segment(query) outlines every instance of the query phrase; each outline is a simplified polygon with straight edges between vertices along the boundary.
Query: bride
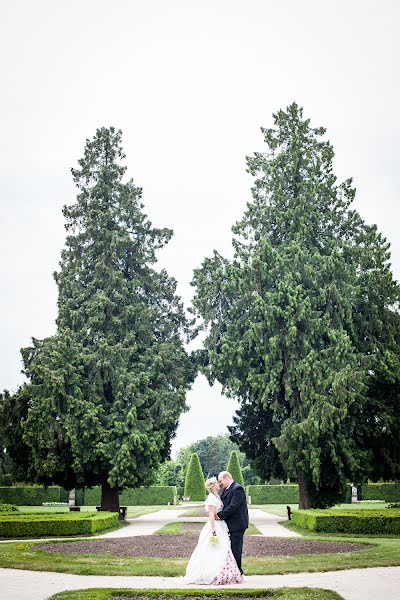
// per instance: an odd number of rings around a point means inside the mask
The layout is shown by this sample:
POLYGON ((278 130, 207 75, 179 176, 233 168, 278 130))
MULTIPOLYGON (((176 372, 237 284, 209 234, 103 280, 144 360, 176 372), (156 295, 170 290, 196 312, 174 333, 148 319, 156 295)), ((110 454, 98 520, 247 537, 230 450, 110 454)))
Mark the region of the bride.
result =
POLYGON ((209 518, 200 534, 198 543, 189 561, 184 578, 184 584, 205 584, 222 585, 242 582, 242 576, 232 553, 227 525, 224 521, 215 519, 216 513, 224 507, 218 493, 220 485, 216 478, 212 477, 206 481, 206 488, 209 493, 205 503, 205 508, 209 518))

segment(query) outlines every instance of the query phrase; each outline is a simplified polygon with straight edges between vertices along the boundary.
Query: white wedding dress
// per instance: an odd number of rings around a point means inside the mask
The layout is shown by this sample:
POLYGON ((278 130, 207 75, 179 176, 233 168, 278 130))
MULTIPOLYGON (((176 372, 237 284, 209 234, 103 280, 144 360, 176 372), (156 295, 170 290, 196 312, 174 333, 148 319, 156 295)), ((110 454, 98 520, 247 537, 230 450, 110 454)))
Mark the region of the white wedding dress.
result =
MULTIPOLYGON (((183 580, 185 584, 211 584, 222 585, 232 583, 242 583, 242 576, 239 570, 235 559, 232 553, 228 528, 225 522, 216 520, 215 525, 216 533, 218 537, 218 543, 212 544, 210 540, 212 533, 210 522, 208 521, 203 528, 199 537, 198 543, 191 557, 187 566, 186 573, 183 580)), ((217 512, 223 508, 223 504, 220 498, 211 493, 206 497, 205 508, 208 514, 208 506, 215 506, 217 512)))

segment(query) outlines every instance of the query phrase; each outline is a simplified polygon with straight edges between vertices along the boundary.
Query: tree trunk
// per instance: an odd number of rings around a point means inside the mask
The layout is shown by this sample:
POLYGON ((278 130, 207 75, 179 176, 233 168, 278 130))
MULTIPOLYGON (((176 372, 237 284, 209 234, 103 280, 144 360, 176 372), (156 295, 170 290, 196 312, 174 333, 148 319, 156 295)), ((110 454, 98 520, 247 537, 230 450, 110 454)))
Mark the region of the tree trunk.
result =
POLYGON ((118 487, 111 488, 107 481, 101 484, 101 510, 104 511, 119 512, 119 492, 118 487))
POLYGON ((311 505, 309 494, 307 488, 305 477, 303 471, 299 469, 298 472, 299 497, 299 509, 309 509, 311 505))

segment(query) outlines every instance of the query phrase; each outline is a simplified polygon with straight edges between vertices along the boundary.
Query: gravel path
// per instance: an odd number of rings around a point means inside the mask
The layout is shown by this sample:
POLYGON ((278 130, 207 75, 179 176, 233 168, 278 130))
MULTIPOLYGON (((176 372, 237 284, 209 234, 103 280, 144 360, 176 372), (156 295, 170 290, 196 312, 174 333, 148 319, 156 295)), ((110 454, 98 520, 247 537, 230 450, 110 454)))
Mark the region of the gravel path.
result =
MULTIPOLYGON (((259 576, 246 576, 241 588, 317 587, 336 591, 346 600, 399 600, 400 580, 400 567, 388 567, 319 573, 305 573, 281 575, 259 576)), ((0 569, 0 600, 46 600, 52 595, 61 591, 94 587, 101 588, 105 587, 126 588, 154 588, 163 589, 199 587, 182 585, 180 578, 142 577, 107 576, 84 576, 46 572, 36 572, 8 569, 0 569)))

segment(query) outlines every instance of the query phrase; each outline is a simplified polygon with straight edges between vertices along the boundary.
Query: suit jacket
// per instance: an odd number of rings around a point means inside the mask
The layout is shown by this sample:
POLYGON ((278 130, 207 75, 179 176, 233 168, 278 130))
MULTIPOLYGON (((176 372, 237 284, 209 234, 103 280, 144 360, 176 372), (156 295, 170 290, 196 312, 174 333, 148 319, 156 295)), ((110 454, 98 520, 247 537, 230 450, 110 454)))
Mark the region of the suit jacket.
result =
POLYGON ((225 520, 230 532, 243 531, 248 528, 249 522, 248 512, 245 492, 242 486, 234 481, 230 486, 228 490, 225 490, 221 496, 224 506, 222 510, 218 512, 218 516, 221 520, 225 520))

